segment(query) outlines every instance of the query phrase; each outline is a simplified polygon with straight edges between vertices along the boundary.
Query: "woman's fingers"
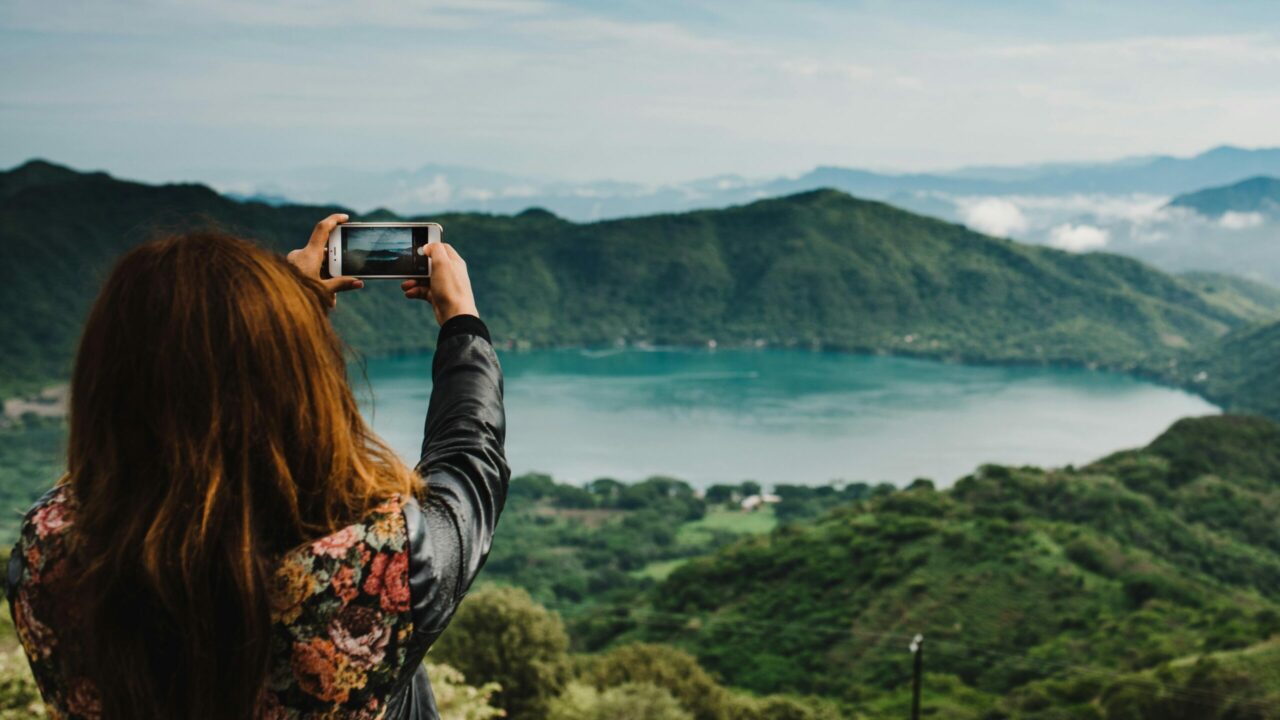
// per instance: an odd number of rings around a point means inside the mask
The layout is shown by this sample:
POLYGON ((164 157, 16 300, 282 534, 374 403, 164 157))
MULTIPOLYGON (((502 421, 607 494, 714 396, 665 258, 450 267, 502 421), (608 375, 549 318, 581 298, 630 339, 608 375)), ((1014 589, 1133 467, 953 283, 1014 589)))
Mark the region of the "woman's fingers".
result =
POLYGON ((321 281, 330 292, 335 293, 360 289, 364 285, 363 280, 355 277, 347 276, 344 276, 321 281))
POLYGON ((405 297, 409 299, 427 299, 426 293, 429 289, 429 283, 424 280, 410 279, 402 282, 401 287, 405 297))
POLYGON ((349 215, 342 213, 335 213, 321 220, 314 228, 307 247, 318 248, 322 248, 326 246, 329 237, 333 230, 337 225, 347 221, 349 215))

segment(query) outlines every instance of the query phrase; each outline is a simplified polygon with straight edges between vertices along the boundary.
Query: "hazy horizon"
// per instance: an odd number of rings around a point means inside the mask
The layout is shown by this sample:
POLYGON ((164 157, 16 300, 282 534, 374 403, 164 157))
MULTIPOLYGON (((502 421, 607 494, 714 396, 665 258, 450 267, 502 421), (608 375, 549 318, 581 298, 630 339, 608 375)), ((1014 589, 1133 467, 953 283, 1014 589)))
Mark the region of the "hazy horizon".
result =
MULTIPOLYGON (((627 180, 621 177, 605 176, 574 179, 547 173, 521 175, 490 167, 452 163, 439 163, 429 160, 419 163, 405 162, 372 168, 360 168, 360 172, 383 174, 410 173, 426 170, 449 170, 474 172, 554 183, 589 185, 593 183, 616 182, 657 187, 713 180, 719 178, 737 177, 750 181, 762 181, 799 178, 814 170, 825 167, 868 171, 891 176, 916 174, 945 176, 971 172, 1078 166, 1085 167, 1133 162, 1162 157, 1190 159, 1218 149, 1227 148, 1251 152, 1257 151, 1280 150, 1280 145, 1243 146, 1230 143, 1220 143, 1186 153, 1160 152, 1082 160, 1055 158, 1005 163, 968 163, 960 165, 908 169, 886 166, 841 165, 831 163, 820 163, 791 172, 774 175, 746 175, 729 170, 688 178, 647 182, 627 180)), ((171 183, 192 182, 210 185, 220 192, 239 192, 244 189, 228 185, 217 168, 203 168, 208 172, 177 176, 147 176, 125 173, 114 167, 78 164, 56 156, 32 154, 28 157, 0 163, 0 171, 9 171, 31 162, 45 162, 66 167, 79 172, 105 172, 119 179, 151 183, 171 183)), ((336 165, 303 165, 279 168, 280 177, 310 171, 357 169, 336 165)), ((259 192, 264 184, 269 185, 275 178, 269 173, 252 178, 259 184, 252 191, 259 192)), ((236 172, 229 168, 222 168, 221 172, 236 172)))
POLYGON ((0 6, 0 56, 9 70, 0 80, 0 165, 13 166, 33 156, 153 182, 235 174, 266 180, 273 173, 328 166, 370 171, 443 164, 562 181, 615 180, 659 185, 729 174, 752 178, 793 176, 821 164, 910 173, 971 166, 1090 162, 1160 154, 1187 156, 1221 145, 1280 146, 1276 117, 1280 44, 1271 29, 1280 11, 1261 4, 1052 3, 1021 7, 983 1, 960 8, 940 2, 658 3, 509 0, 342 3, 212 3, 159 0, 108 6, 77 0, 51 14, 42 2, 15 0, 0 6))

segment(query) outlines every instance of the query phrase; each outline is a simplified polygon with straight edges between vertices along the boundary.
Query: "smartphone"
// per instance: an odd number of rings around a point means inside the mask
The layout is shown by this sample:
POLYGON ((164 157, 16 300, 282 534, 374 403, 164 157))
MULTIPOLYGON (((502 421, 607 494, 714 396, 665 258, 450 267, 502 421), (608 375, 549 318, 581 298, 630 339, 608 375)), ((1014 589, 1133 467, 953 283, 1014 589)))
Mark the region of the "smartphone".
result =
POLYGON ((426 278, 430 276, 430 259, 420 253, 427 244, 441 242, 443 227, 437 223, 419 222, 348 222, 337 226, 330 234, 328 246, 328 270, 331 277, 352 276, 368 279, 381 279, 426 278))

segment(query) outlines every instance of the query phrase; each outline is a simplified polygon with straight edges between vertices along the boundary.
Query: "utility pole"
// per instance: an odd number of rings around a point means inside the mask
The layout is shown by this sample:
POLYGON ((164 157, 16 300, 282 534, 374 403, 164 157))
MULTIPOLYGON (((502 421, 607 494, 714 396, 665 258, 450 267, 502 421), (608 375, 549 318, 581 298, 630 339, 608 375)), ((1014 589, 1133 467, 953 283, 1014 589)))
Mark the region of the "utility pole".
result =
POLYGON ((913 674, 911 720, 920 720, 920 707, 923 660, 923 650, 924 638, 922 634, 915 634, 909 650, 913 653, 913 674))

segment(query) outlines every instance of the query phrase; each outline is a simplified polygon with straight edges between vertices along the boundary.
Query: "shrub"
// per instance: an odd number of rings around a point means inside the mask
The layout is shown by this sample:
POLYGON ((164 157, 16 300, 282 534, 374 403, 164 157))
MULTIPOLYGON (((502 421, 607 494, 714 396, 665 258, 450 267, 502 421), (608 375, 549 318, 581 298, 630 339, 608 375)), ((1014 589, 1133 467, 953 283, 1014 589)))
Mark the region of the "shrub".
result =
POLYGON ((494 697, 495 704, 514 718, 536 718, 545 716, 550 701, 561 693, 568 679, 568 638, 559 616, 534 602, 526 591, 502 586, 486 586, 472 593, 460 607, 451 624, 432 649, 432 659, 451 664, 474 682, 496 682, 501 688, 494 697))

